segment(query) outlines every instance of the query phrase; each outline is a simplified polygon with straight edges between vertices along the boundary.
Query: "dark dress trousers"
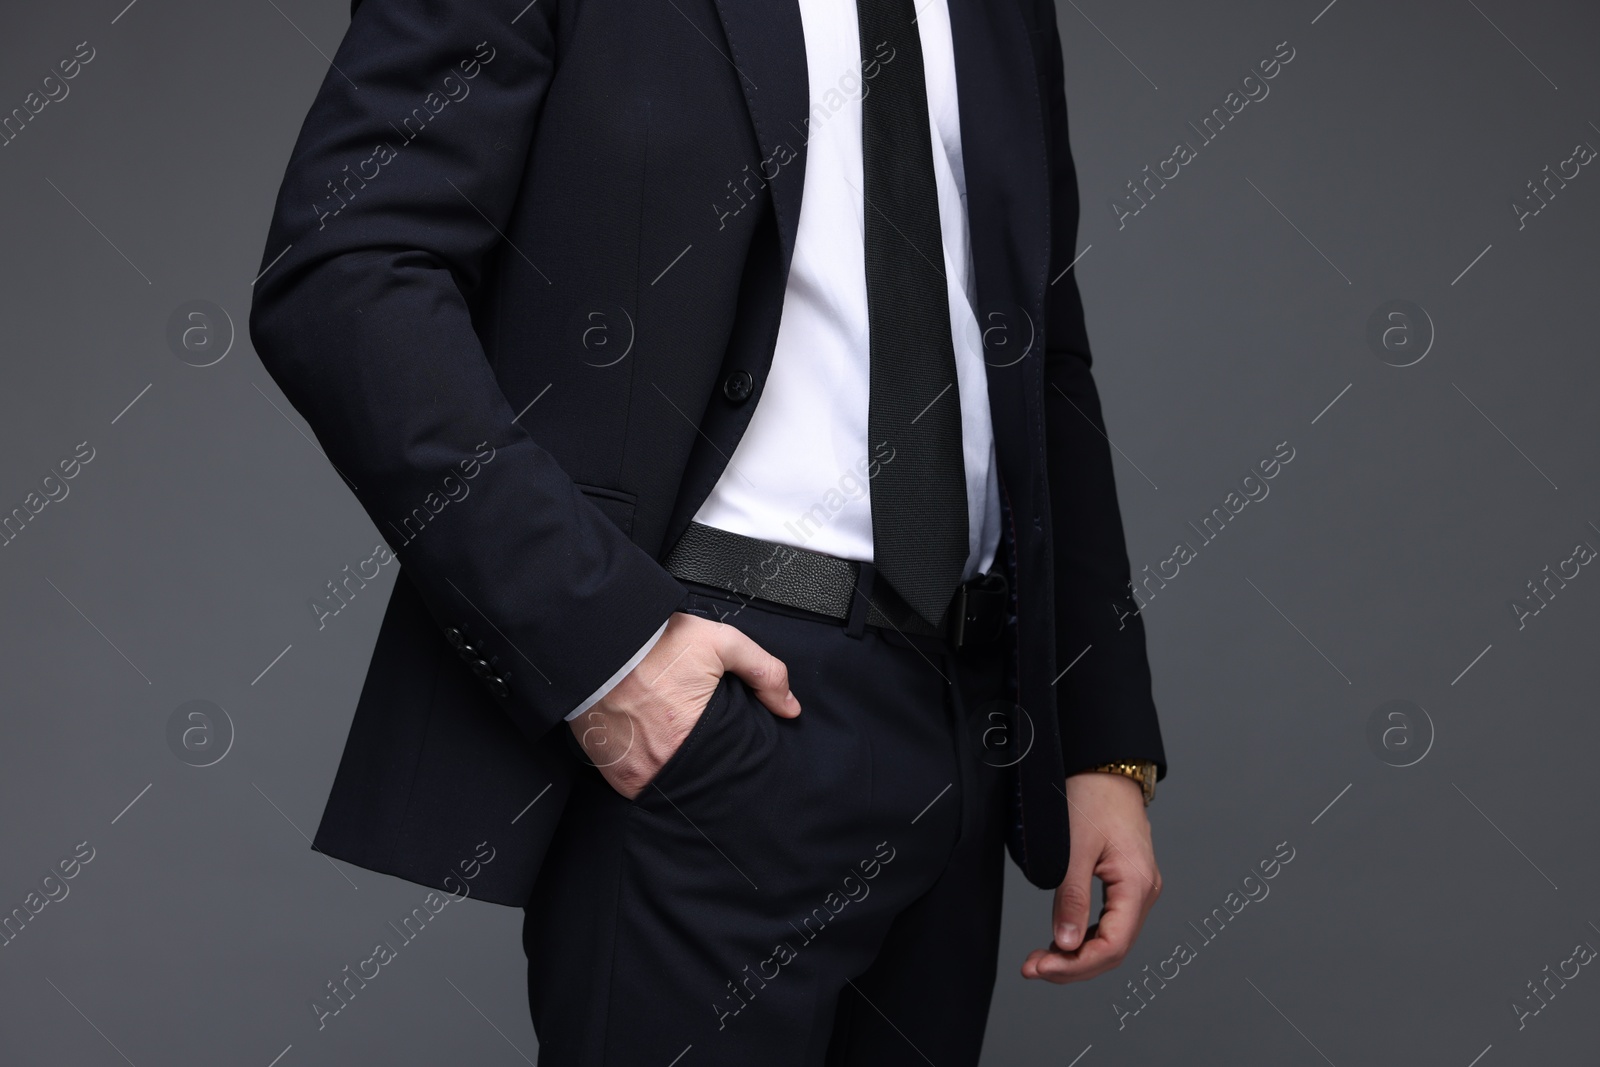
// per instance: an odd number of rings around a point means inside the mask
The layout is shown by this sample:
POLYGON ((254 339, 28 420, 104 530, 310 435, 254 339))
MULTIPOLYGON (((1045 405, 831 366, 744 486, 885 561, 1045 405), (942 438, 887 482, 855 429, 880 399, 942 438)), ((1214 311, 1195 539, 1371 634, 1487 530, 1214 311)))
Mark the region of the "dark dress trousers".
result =
MULTIPOLYGON (((305 120, 278 194, 249 322, 255 350, 402 563, 314 848, 350 863, 516 907, 527 902, 578 770, 563 719, 648 640, 687 595, 661 563, 720 474, 759 400, 771 358, 802 193, 809 100, 802 24, 795 0, 682 0, 660 5, 614 0, 356 0, 351 24, 305 120), (483 841, 495 850, 490 864, 474 860, 483 841)), ((1014 605, 1005 648, 1023 755, 1008 786, 1007 848, 1032 883, 1051 888, 1064 876, 1069 848, 1063 776, 1101 762, 1145 758, 1165 767, 1139 618, 1113 606, 1128 594, 1128 565, 1073 263, 1079 209, 1052 0, 950 0, 973 256, 1014 605)))

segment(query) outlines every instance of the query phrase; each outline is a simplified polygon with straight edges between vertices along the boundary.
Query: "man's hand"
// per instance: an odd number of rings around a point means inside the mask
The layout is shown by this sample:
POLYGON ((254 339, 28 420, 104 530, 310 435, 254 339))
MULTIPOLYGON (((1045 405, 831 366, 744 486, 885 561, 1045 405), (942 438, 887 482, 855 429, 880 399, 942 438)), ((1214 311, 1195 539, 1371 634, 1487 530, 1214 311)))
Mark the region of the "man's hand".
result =
POLYGON ((744 680, 772 713, 789 719, 800 714, 800 706, 789 688, 786 666, 733 626, 680 612, 671 615, 663 636, 639 664, 587 712, 568 722, 579 742, 610 785, 627 799, 635 798, 676 750, 704 711, 723 673, 731 672, 744 680))
POLYGON ((1070 776, 1066 782, 1071 843, 1068 873, 1055 895, 1053 921, 1054 939, 1049 948, 1032 951, 1022 966, 1023 977, 1064 983, 1089 979, 1115 968, 1129 951, 1161 889, 1161 877, 1156 865, 1140 784, 1129 778, 1105 772, 1086 772, 1070 776), (1088 925, 1092 875, 1102 879, 1105 903, 1095 926, 1088 925))

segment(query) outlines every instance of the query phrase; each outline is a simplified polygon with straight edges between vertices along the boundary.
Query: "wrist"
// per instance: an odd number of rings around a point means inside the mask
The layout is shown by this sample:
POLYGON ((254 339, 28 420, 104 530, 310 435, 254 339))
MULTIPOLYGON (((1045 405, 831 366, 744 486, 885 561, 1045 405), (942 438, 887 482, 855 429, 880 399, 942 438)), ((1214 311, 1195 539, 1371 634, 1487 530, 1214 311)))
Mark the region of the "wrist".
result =
POLYGON ((1154 799, 1157 772, 1157 767, 1154 762, 1147 760, 1131 760, 1106 763, 1084 769, 1081 774, 1103 774, 1127 779, 1141 791, 1143 801, 1146 806, 1154 799))

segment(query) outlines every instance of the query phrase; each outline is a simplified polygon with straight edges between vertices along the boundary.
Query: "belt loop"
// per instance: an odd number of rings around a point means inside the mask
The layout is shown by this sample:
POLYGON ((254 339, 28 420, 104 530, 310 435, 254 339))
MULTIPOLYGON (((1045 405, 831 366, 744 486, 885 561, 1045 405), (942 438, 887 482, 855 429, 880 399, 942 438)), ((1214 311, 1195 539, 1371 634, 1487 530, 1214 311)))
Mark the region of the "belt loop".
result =
POLYGON ((875 571, 873 564, 868 562, 860 562, 854 565, 856 579, 852 594, 850 610, 844 631, 847 636, 859 639, 864 635, 875 571))

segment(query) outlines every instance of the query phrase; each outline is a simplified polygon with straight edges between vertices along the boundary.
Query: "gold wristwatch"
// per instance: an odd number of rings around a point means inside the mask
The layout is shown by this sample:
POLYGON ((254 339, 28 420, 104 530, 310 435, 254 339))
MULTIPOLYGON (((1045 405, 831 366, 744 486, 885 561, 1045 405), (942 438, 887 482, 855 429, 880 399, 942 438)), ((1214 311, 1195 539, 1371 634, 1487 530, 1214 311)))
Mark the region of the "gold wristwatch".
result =
POLYGON ((1120 774, 1135 779, 1141 785, 1145 805, 1148 806, 1155 794, 1157 771, 1156 763, 1149 761, 1132 761, 1130 762, 1115 762, 1089 768, 1090 771, 1120 774))

